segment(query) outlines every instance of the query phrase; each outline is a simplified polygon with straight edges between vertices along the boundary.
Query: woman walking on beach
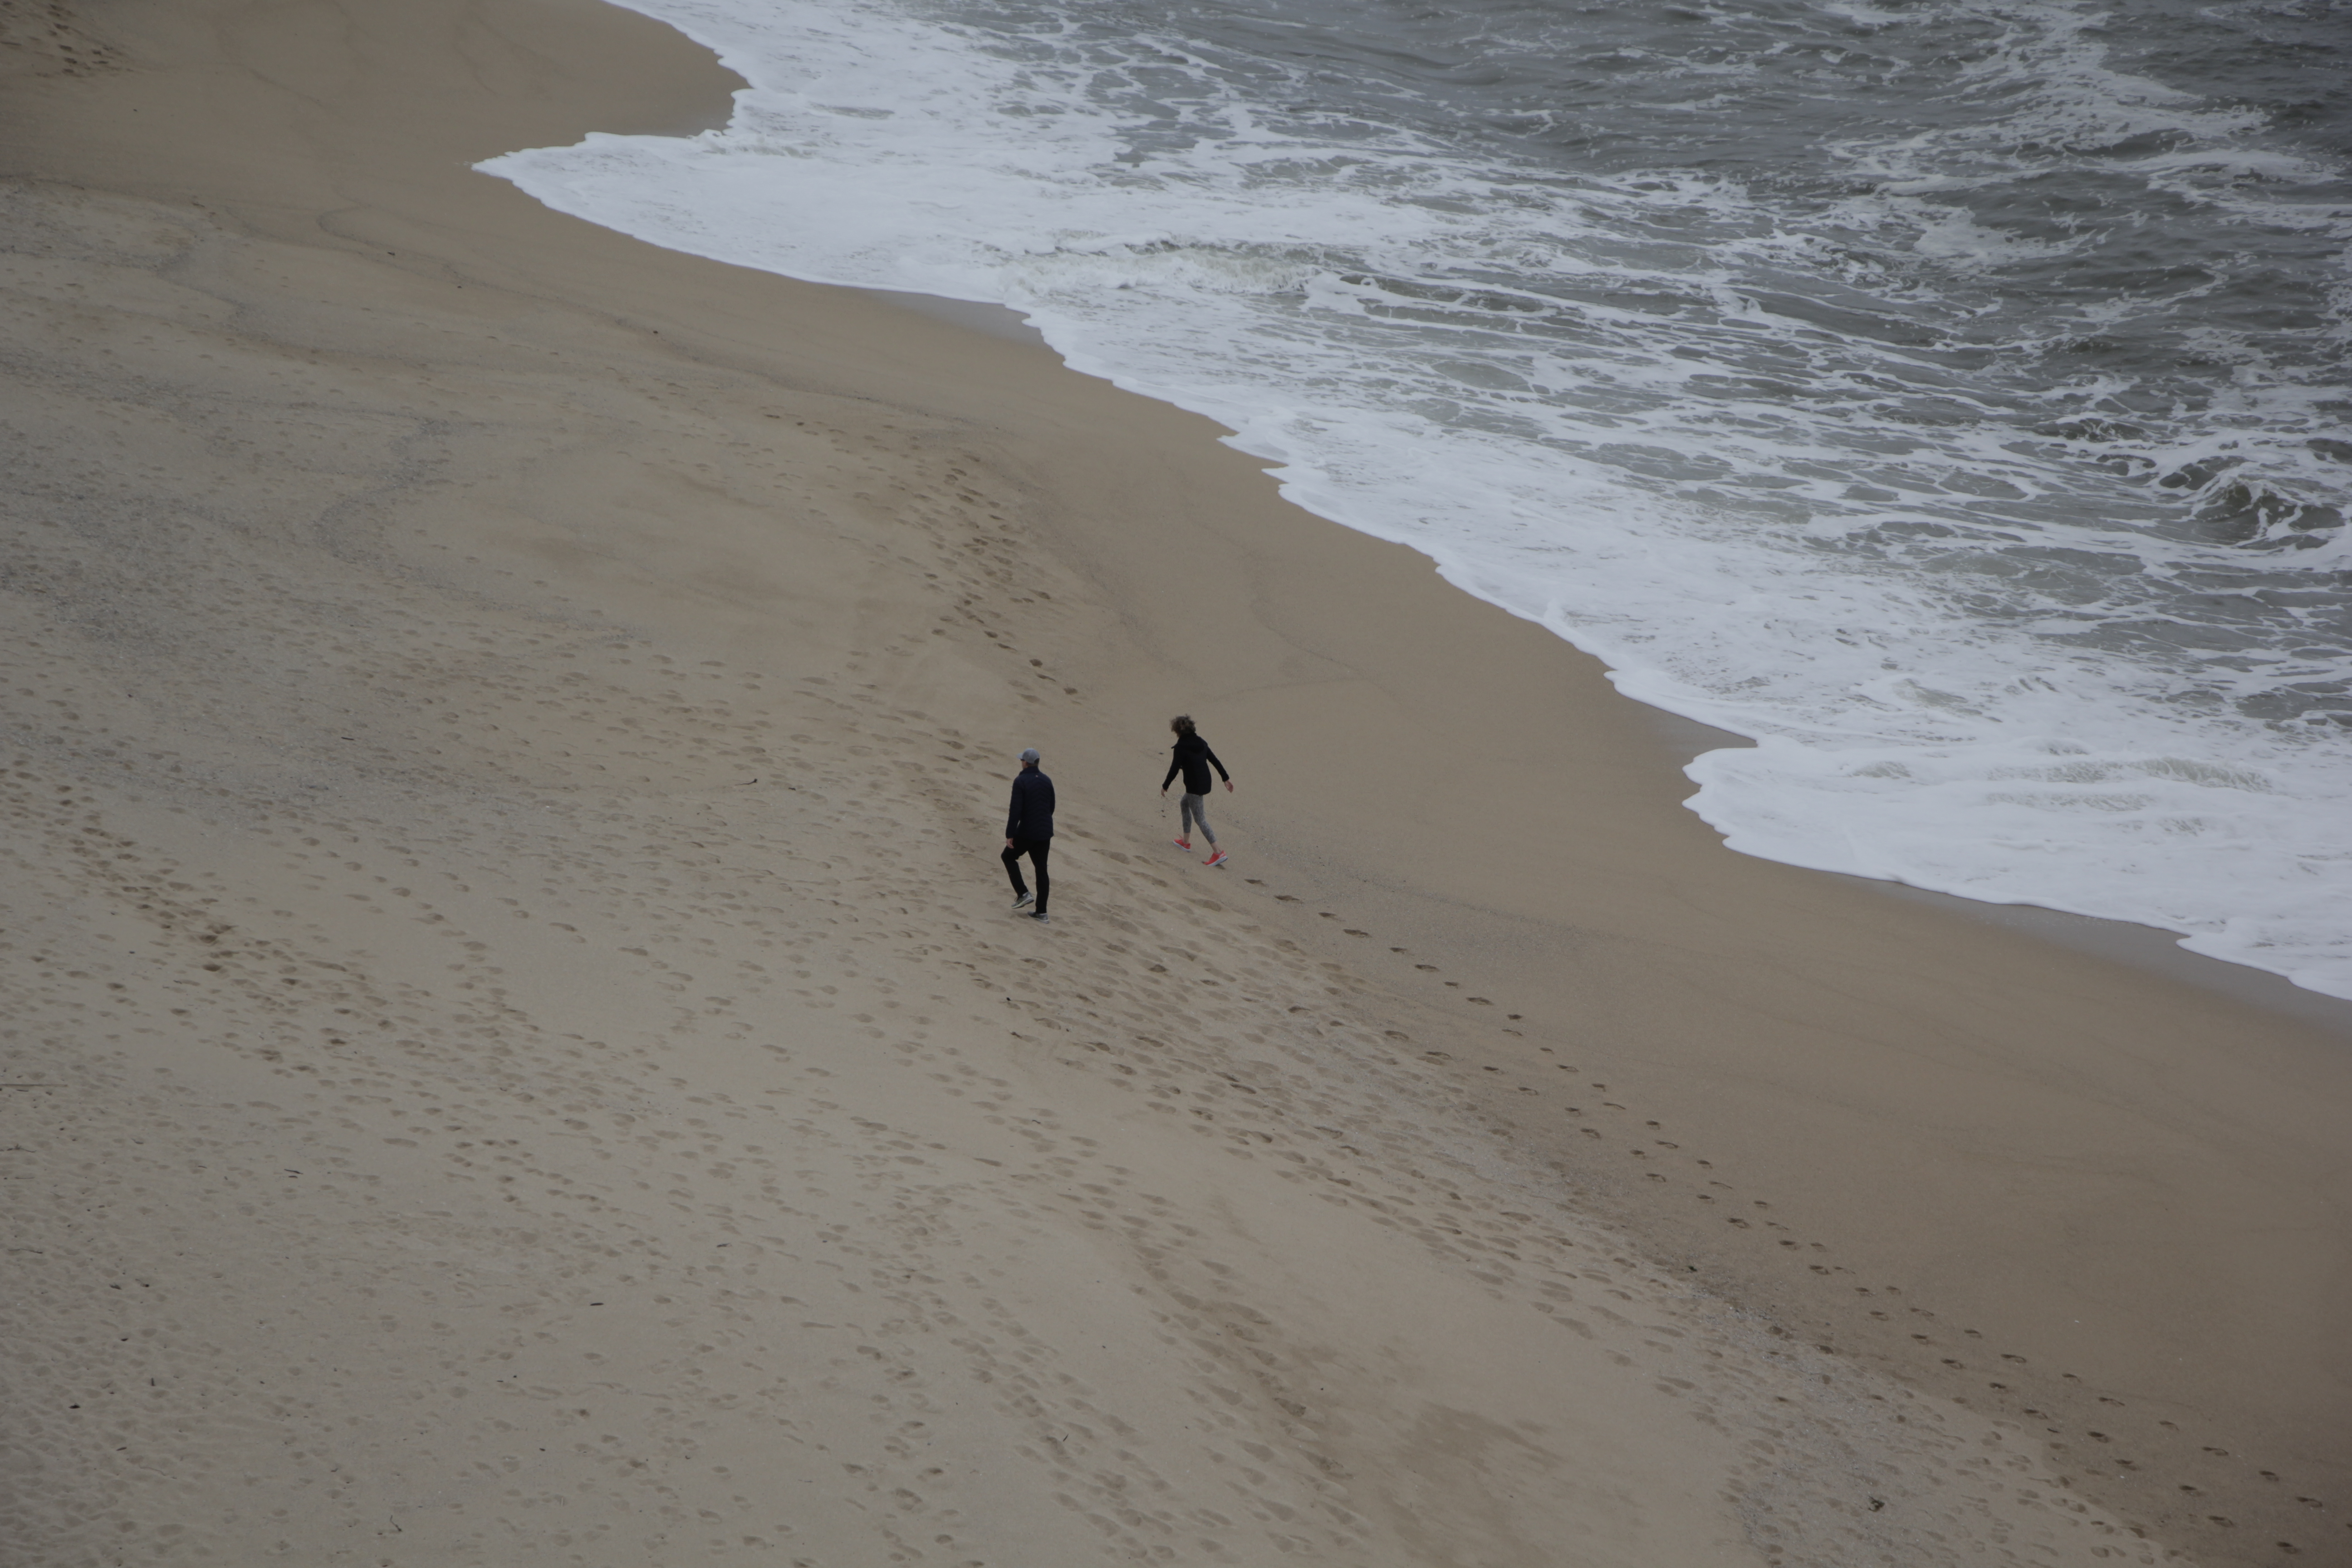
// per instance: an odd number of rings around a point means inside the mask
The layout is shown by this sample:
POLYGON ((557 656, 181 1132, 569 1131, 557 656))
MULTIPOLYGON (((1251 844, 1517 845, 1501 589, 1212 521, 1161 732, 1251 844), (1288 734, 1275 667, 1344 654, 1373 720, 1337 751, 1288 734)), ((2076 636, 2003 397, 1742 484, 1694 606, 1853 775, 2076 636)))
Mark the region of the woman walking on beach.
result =
POLYGON ((1216 867, 1227 859, 1205 815, 1205 796, 1211 788, 1209 769, 1213 764, 1230 793, 1234 786, 1224 765, 1198 732, 1190 715, 1180 715, 1171 721, 1170 728, 1177 737, 1172 748, 1172 759, 1161 786, 1163 798, 1171 783, 1181 773, 1184 791, 1181 797, 1181 836, 1175 842, 1178 847, 1190 851, 1192 829, 1196 823, 1213 853, 1202 864, 1216 867))

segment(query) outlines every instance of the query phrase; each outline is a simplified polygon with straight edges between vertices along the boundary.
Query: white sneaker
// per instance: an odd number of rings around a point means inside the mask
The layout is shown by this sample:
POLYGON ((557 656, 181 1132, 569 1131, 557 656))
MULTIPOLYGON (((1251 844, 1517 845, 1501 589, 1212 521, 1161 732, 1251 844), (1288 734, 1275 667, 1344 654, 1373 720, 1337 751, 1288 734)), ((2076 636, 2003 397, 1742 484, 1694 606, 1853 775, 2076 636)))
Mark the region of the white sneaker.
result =
POLYGON ((1043 911, 1034 911, 1028 917, 1040 923, 1050 923, 1050 918, 1048 914, 1043 911))
POLYGON ((1033 903, 1033 894, 1029 892, 1023 892, 1017 896, 1012 907, 1015 911, 1033 903))

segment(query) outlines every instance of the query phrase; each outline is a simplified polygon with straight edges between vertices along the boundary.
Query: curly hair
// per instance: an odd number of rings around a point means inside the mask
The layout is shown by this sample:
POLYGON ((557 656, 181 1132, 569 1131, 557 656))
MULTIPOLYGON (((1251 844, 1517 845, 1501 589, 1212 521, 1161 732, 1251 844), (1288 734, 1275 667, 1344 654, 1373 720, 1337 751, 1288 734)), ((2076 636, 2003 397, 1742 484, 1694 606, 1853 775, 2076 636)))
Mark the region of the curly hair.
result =
POLYGON ((1179 714, 1169 722, 1171 730, 1181 736, 1190 736, 1195 732, 1195 725, 1191 716, 1179 714))

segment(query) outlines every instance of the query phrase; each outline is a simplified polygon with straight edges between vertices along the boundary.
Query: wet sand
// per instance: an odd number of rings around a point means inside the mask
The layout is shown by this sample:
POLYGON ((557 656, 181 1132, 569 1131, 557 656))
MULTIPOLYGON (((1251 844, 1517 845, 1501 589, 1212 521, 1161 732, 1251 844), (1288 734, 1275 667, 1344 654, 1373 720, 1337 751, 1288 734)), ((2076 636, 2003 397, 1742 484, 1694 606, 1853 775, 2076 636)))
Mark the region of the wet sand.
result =
POLYGON ((528 1562, 1712 1563, 2251 1562, 2350 1558, 2344 1137, 2352 1072, 2340 1026, 1922 900, 1731 855, 1687 812, 1671 734, 1558 639, 1452 591, 1418 558, 1293 510, 1212 426, 1077 376, 1019 337, 664 252, 547 212, 468 164, 509 148, 711 122, 730 80, 675 34, 592 0, 130 1, 81 14, 0 0, 9 472, 0 1171, 9 1180, 0 1561, 528 1562), (1064 799, 1051 925, 1013 916, 994 854, 1013 752, 1037 744, 1064 799), (1240 783, 1213 804, 1235 864, 1213 872, 1165 845, 1163 721, 1192 711, 1240 783))

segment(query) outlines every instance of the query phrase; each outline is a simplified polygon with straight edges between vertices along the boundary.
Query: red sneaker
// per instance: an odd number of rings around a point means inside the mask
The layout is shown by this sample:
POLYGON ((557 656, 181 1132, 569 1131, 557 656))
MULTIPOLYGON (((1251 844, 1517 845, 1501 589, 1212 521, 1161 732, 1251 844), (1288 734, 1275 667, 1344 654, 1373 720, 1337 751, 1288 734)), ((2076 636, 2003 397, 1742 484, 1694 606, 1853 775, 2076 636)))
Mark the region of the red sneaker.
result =
POLYGON ((1191 846, 1188 838, 1179 838, 1172 841, 1176 847, 1189 852, 1191 846))
POLYGON ((1229 857, 1225 851, 1218 849, 1207 859, 1202 863, 1206 867, 1218 867, 1223 865, 1228 860, 1229 857))

